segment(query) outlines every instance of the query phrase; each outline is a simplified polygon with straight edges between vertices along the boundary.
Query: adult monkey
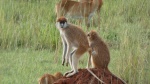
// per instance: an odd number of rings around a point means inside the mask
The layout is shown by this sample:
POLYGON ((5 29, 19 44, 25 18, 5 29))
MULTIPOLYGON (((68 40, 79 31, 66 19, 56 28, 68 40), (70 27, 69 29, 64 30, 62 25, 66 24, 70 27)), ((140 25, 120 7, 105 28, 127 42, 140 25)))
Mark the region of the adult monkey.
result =
POLYGON ((88 50, 89 46, 88 41, 86 35, 83 30, 79 27, 70 23, 68 23, 66 18, 65 17, 61 17, 57 19, 56 26, 59 31, 60 31, 60 35, 63 43, 63 49, 62 64, 63 66, 66 63, 67 66, 69 62, 70 65, 72 70, 69 72, 67 73, 70 73, 66 76, 68 77, 73 75, 77 73, 78 71, 77 66, 79 58, 88 50), (73 51, 70 50, 74 49, 73 50, 73 51), (73 55, 72 56, 72 57, 69 56, 73 55))

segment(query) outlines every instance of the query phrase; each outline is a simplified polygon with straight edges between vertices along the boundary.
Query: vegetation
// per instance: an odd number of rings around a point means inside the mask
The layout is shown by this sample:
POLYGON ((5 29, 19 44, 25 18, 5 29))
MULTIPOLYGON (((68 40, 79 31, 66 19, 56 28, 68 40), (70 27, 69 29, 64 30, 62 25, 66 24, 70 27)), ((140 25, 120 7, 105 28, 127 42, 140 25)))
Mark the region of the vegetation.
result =
MULTIPOLYGON (((60 38, 59 33, 55 26, 55 21, 56 17, 54 8, 56 3, 60 0, 0 0, 0 84, 36 84, 39 77, 45 73, 55 73, 56 71, 60 71, 64 73, 65 71, 70 70, 70 67, 63 67, 61 64, 61 57, 62 51, 61 42, 60 38)), ((111 60, 109 68, 113 73, 122 78, 128 82, 128 84, 149 84, 150 82, 149 78, 150 78, 150 44, 150 5, 149 7, 150 1, 148 0, 103 0, 104 2, 100 13, 101 19, 99 35, 108 43, 111 54, 111 60)), ((83 68, 86 66, 87 58, 88 54, 84 54, 86 55, 81 59, 79 68, 83 68)), ((98 30, 97 26, 91 25, 90 29, 98 30)), ((84 24, 80 26, 85 30, 86 28, 84 24)))

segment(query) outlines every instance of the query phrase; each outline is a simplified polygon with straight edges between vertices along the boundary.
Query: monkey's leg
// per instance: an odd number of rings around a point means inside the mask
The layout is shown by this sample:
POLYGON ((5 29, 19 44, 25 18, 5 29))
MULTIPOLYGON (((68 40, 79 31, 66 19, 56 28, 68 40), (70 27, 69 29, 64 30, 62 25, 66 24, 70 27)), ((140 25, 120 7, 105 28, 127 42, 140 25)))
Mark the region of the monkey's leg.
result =
POLYGON ((71 67, 71 71, 66 72, 65 75, 66 76, 68 74, 73 72, 72 61, 72 57, 74 53, 76 50, 76 49, 72 51, 69 58, 69 63, 71 67))
POLYGON ((73 69, 72 66, 72 56, 76 50, 75 48, 70 54, 69 61, 69 63, 71 67, 71 69, 73 69))
POLYGON ((78 57, 75 53, 72 57, 72 62, 73 72, 68 74, 66 77, 69 77, 77 73, 78 73, 77 65, 78 63, 79 58, 78 57))
POLYGON ((86 49, 82 48, 84 47, 79 47, 74 53, 72 56, 72 62, 73 72, 68 74, 66 77, 69 77, 77 73, 78 73, 78 68, 77 67, 79 59, 80 58, 82 54, 86 52, 86 49))

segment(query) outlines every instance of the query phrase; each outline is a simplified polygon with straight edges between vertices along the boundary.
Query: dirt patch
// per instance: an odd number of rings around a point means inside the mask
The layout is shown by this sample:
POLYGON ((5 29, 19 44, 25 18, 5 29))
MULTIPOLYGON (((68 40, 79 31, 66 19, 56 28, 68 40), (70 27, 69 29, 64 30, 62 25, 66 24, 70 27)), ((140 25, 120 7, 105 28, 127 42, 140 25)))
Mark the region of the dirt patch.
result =
MULTIPOLYGON (((79 72, 73 76, 71 77, 67 77, 69 78, 64 77, 55 82, 54 84, 101 84, 92 74, 87 71, 89 70, 83 69, 79 69, 79 72)), ((122 81, 110 73, 109 71, 101 69, 90 69, 93 73, 97 75, 104 83, 105 81, 105 84, 124 84, 122 81)))

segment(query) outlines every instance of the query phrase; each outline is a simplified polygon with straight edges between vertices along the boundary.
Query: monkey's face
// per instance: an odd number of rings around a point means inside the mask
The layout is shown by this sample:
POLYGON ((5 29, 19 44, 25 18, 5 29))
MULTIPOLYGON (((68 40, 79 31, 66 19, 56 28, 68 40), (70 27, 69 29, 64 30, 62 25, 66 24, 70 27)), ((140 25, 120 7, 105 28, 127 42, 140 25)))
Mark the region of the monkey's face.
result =
POLYGON ((56 23, 56 27, 59 28, 67 28, 68 24, 67 23, 67 19, 65 17, 61 17, 57 19, 56 23))
POLYGON ((87 35, 88 40, 91 41, 95 39, 97 35, 96 31, 92 30, 93 31, 90 31, 87 35))

